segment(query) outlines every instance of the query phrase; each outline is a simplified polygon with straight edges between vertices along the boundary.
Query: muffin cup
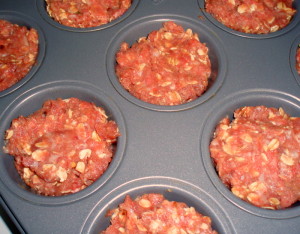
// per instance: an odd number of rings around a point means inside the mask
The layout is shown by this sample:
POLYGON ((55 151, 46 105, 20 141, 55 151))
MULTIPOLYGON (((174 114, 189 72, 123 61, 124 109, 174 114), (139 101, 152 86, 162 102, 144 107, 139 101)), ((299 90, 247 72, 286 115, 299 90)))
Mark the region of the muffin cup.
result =
MULTIPOLYGON (((45 84, 34 88, 26 92, 14 100, 6 109, 2 114, 0 118, 2 123, 0 129, 1 139, 4 139, 5 130, 9 128, 12 120, 20 116, 27 116, 41 108, 43 103, 47 100, 60 98, 64 99, 72 97, 75 97, 82 100, 93 103, 97 106, 102 107, 105 111, 108 119, 113 120, 117 123, 121 135, 117 141, 117 146, 111 162, 107 169, 101 177, 88 187, 76 193, 58 197, 49 197, 36 194, 23 182, 14 165, 14 159, 11 155, 6 154, 0 158, 0 176, 1 180, 6 186, 10 190, 18 196, 28 201, 41 204, 61 204, 76 201, 85 197, 99 189, 110 179, 122 161, 126 143, 126 127, 121 113, 116 105, 108 95, 88 84, 83 82, 67 81, 60 81, 45 84)), ((1 149, 5 145, 3 140, 1 143, 1 149)))
POLYGON ((200 147, 203 164, 204 162, 205 169, 211 181, 222 195, 236 206, 252 214, 262 217, 277 219, 284 219, 296 217, 300 215, 300 202, 295 203, 292 207, 280 210, 269 210, 257 207, 240 199, 231 192, 222 182, 214 166, 213 160, 210 156, 209 147, 211 141, 216 127, 221 120, 227 116, 231 119, 233 119, 233 114, 236 109, 247 106, 256 106, 263 105, 267 107, 273 107, 277 108, 282 107, 285 112, 292 116, 300 116, 300 99, 287 93, 271 90, 261 90, 257 89, 255 90, 247 90, 235 93, 227 97, 222 101, 215 105, 207 116, 205 122, 203 130, 202 128, 201 145, 200 147))
POLYGON ((187 182, 173 178, 165 177, 148 177, 137 179, 124 184, 116 188, 100 200, 88 217, 80 233, 98 233, 106 229, 110 223, 110 218, 106 216, 107 211, 118 207, 119 204, 123 203, 126 195, 130 195, 131 199, 133 199, 144 194, 155 193, 162 194, 167 200, 172 201, 182 202, 186 203, 188 207, 194 207, 196 211, 205 216, 209 216, 212 221, 212 229, 217 231, 219 233, 236 233, 227 214, 223 210, 213 198, 209 196, 206 192, 187 182))
POLYGON ((188 109, 198 105, 206 101, 216 94, 216 93, 221 87, 226 75, 227 63, 226 53, 224 51, 221 39, 208 28, 204 25, 191 19, 173 15, 158 15, 153 17, 147 17, 133 22, 129 24, 117 33, 110 43, 107 53, 106 60, 107 72, 111 82, 118 92, 125 98, 135 104, 144 108, 160 111, 175 111, 188 109), (192 29, 193 33, 197 33, 201 43, 205 43, 209 50, 208 54, 211 62, 212 70, 207 89, 200 97, 190 102, 179 105, 169 106, 162 106, 148 103, 138 99, 129 93, 120 83, 115 71, 116 61, 115 57, 120 48, 121 42, 127 42, 130 46, 137 41, 140 37, 146 37, 150 32, 160 29, 165 21, 173 21, 177 24, 182 26, 185 30, 189 28, 192 29))

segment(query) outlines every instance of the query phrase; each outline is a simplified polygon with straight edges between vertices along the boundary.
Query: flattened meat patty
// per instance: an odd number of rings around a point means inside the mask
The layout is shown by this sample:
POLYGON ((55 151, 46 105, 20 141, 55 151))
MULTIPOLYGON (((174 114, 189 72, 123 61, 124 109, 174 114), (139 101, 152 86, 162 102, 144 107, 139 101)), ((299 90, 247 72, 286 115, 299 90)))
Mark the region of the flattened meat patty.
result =
POLYGON ((124 14, 128 9, 131 5, 131 0, 46 0, 48 14, 55 20, 61 24, 67 26, 77 28, 86 28, 99 26, 110 22, 116 19, 124 14))
POLYGON ((191 29, 184 30, 181 26, 171 21, 165 23, 161 29, 151 32, 147 38, 143 37, 130 47, 126 42, 122 43, 120 50, 116 56, 117 64, 116 69, 116 73, 122 86, 134 96, 139 99, 146 102, 159 105, 176 105, 185 103, 197 99, 207 88, 209 79, 211 72, 211 65, 206 45, 200 42, 197 34, 194 34, 191 29))
POLYGON ((287 26, 290 22, 292 18, 296 11, 292 6, 294 0, 205 0, 205 10, 209 13, 220 22, 226 26, 232 29, 246 33, 255 34, 265 34, 277 31, 287 26))
POLYGON ((281 108, 268 108, 264 106, 257 106, 255 107, 245 107, 235 110, 233 122, 227 117, 220 121, 216 129, 213 140, 210 145, 211 156, 214 160, 221 180, 227 185, 236 196, 256 206, 269 209, 280 209, 288 207, 300 199, 300 117, 291 117, 281 108))
POLYGON ((217 234, 217 231, 212 230, 210 218, 199 213, 192 207, 188 207, 185 203, 166 200, 162 194, 145 194, 132 200, 128 194, 126 197, 124 203, 120 204, 119 207, 108 212, 108 216, 111 216, 111 224, 105 231, 101 232, 102 234, 121 233, 155 233, 159 234, 172 233, 194 233, 213 234, 217 234))
POLYGON ((104 173, 112 159, 113 155, 113 143, 115 143, 119 134, 117 126, 114 121, 108 120, 103 109, 91 103, 74 98, 64 99, 50 100, 46 101, 41 109, 27 117, 21 116, 13 120, 11 126, 6 132, 6 144, 4 148, 5 152, 14 156, 16 169, 26 184, 39 194, 50 196, 57 196, 74 193, 85 188, 94 182, 104 173))
POLYGON ((38 52, 38 34, 37 30, 32 28, 30 29, 24 26, 20 26, 12 23, 5 20, 0 20, 0 85, 0 91, 5 90, 15 84, 27 75, 30 70, 35 63, 37 58, 38 52))

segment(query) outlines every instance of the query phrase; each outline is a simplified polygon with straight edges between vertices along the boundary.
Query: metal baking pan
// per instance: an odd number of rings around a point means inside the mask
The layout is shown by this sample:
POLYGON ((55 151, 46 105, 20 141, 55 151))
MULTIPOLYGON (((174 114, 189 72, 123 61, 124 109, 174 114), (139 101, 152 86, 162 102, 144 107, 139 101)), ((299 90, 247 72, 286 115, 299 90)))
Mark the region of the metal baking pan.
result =
POLYGON ((258 208, 242 201, 233 195, 220 181, 210 158, 208 147, 215 127, 219 120, 226 116, 232 116, 233 111, 239 107, 250 105, 264 105, 272 107, 282 107, 289 115, 300 117, 300 78, 295 68, 295 59, 296 49, 300 41, 300 8, 299 1, 293 2, 297 12, 288 26, 282 30, 266 35, 250 35, 229 29, 219 23, 204 11, 204 0, 193 1, 173 0, 133 0, 131 8, 121 17, 115 21, 103 26, 86 29, 76 29, 63 26, 53 21, 46 13, 44 0, 2 0, 0 4, 0 18, 38 29, 40 37, 40 47, 37 64, 23 80, 7 90, 0 93, 0 147, 4 145, 4 133, 13 119, 21 115, 28 115, 41 107, 43 102, 48 99, 75 97, 92 102, 104 108, 111 118, 117 122, 121 133, 114 158, 107 171, 94 184, 75 194, 58 197, 46 197, 32 193, 21 180, 13 164, 13 157, 3 153, 0 159, 0 188, 2 205, 21 233, 98 233, 109 225, 109 218, 105 217, 107 210, 114 208, 123 201, 127 193, 133 197, 146 193, 157 192, 164 194, 167 199, 184 202, 194 207, 201 213, 211 217, 213 228, 220 233, 300 233, 300 202, 285 210, 270 210, 258 208), (190 28, 199 35, 200 41, 206 43, 212 64, 212 75, 208 89, 202 96, 191 102, 176 106, 157 106, 136 99, 121 87, 114 72, 115 55, 122 41, 132 44, 140 37, 160 28, 163 22, 171 20, 186 28, 190 28))

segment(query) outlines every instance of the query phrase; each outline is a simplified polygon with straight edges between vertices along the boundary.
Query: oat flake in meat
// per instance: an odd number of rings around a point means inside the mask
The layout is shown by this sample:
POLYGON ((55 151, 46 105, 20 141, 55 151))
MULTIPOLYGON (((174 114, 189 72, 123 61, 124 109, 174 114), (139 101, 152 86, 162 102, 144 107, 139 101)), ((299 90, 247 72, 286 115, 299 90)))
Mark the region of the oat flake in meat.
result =
POLYGON ((162 194, 145 194, 132 200, 128 194, 126 197, 124 203, 120 204, 118 208, 109 211, 107 216, 111 216, 111 224, 105 231, 101 232, 102 234, 123 233, 133 234, 138 233, 154 233, 158 234, 171 233, 194 233, 213 234, 217 234, 217 231, 212 230, 210 218, 199 213, 192 207, 188 207, 185 203, 166 200, 162 194))
POLYGON ((31 68, 35 64, 38 52, 38 34, 36 30, 32 28, 30 29, 24 26, 20 26, 12 23, 8 21, 0 19, 0 91, 5 90, 15 84, 27 75, 31 68))
POLYGON ((209 13, 220 22, 226 26, 232 29, 246 33, 257 34, 265 34, 277 31, 287 26, 290 22, 293 16, 296 12, 292 5, 293 4, 293 0, 222 0, 205 0, 205 10, 209 13))
POLYGON ((288 207, 300 199, 300 117, 291 117, 281 108, 270 108, 263 106, 258 106, 254 107, 245 107, 235 110, 232 123, 228 117, 221 120, 216 129, 213 140, 210 145, 211 156, 215 162, 216 168, 223 183, 228 186, 235 195, 244 200, 258 207, 270 209, 280 209, 288 207))
POLYGON ((6 132, 6 144, 4 148, 5 152, 14 156, 16 169, 25 183, 38 193, 43 195, 52 196, 58 196, 73 193, 83 189, 91 184, 95 181, 104 173, 113 157, 113 145, 116 141, 119 134, 116 122, 108 120, 103 109, 91 103, 74 98, 64 100, 60 99, 46 101, 41 109, 27 117, 21 116, 13 120, 11 126, 6 132))
POLYGON ((47 4, 47 10, 49 15, 55 20, 61 24, 67 26, 77 28, 86 28, 99 26, 110 22, 118 18, 124 14, 128 9, 131 5, 131 0, 45 0, 47 4))
POLYGON ((184 30, 181 26, 171 21, 167 21, 158 31, 154 31, 149 34, 147 38, 143 37, 130 47, 126 42, 122 43, 120 50, 116 56, 117 64, 116 69, 116 73, 122 86, 134 96, 139 99, 146 102, 159 105, 176 105, 185 103, 197 99, 207 88, 209 79, 211 72, 211 65, 208 53, 208 49, 205 44, 200 42, 197 34, 194 34, 191 29, 184 30))

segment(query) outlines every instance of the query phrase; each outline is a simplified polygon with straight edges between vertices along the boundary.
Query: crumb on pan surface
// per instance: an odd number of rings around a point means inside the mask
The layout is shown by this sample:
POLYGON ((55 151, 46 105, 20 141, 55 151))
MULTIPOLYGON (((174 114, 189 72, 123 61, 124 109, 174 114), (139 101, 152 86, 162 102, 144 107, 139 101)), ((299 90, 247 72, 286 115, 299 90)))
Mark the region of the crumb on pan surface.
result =
POLYGON ((205 0, 205 10, 209 13, 220 22, 231 29, 246 33, 255 34, 265 34, 274 32, 279 30, 287 26, 296 12, 292 5, 294 0, 205 0))
POLYGON ((99 26, 110 22, 118 18, 124 14, 128 9, 131 5, 132 0, 46 0, 47 6, 47 11, 50 16, 55 20, 61 24, 67 26, 77 28, 86 28, 99 26))
POLYGON ((147 37, 142 37, 130 47, 128 43, 123 42, 116 56, 117 63, 116 68, 116 74, 122 86, 132 95, 141 100, 152 104, 163 105, 179 105, 194 100, 200 96, 206 91, 211 71, 211 63, 208 54, 208 49, 206 45, 200 42, 197 34, 193 33, 191 29, 184 30, 181 26, 171 21, 163 23, 163 27, 156 31, 152 31, 147 37))
POLYGON ((169 201, 165 199, 163 195, 159 194, 151 193, 140 196, 133 200, 127 195, 124 202, 120 204, 117 208, 109 211, 107 215, 111 217, 111 225, 105 230, 99 233, 105 234, 120 233, 155 233, 159 234, 168 233, 191 233, 216 234, 218 233, 211 228, 211 218, 203 215, 196 211, 193 207, 188 207, 184 202, 169 201))
POLYGON ((230 188, 234 195, 258 207, 269 209, 280 209, 289 207, 300 199, 300 117, 291 117, 281 108, 270 108, 263 106, 256 106, 254 107, 243 107, 236 110, 232 121, 227 117, 221 120, 217 127, 212 141, 210 145, 210 150, 211 156, 214 160, 217 171, 222 182, 230 188))
POLYGON ((6 131, 4 151, 14 157, 16 169, 26 184, 39 194, 49 196, 60 196, 77 192, 85 188, 94 182, 104 173, 112 159, 113 155, 113 145, 116 141, 119 135, 118 128, 115 122, 107 119, 104 109, 98 107, 91 103, 74 98, 64 99, 49 100, 44 103, 42 108, 27 117, 21 116, 13 120, 10 128, 6 131))
POLYGON ((26 76, 32 67, 36 62, 38 51, 38 45, 39 43, 37 30, 33 28, 28 29, 27 27, 18 25, 5 20, 0 19, 0 85, 0 91, 5 90, 15 84, 19 81, 26 76))

